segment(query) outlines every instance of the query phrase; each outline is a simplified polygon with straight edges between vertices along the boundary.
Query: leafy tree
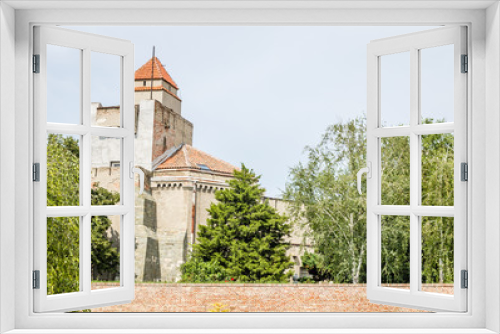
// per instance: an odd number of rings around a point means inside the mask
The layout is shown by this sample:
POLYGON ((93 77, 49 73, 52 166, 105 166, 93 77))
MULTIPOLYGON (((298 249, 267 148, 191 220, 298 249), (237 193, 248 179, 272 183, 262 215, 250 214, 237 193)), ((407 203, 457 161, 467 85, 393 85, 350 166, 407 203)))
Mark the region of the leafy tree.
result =
MULTIPOLYGON (((79 217, 47 218, 47 294, 53 294, 66 293, 79 291, 79 251, 80 221, 79 217)), ((79 206, 79 147, 78 140, 68 136, 49 134, 47 141, 47 206, 79 206)), ((103 272, 114 273, 118 270, 119 254, 108 239, 106 233, 111 223, 110 218, 103 216, 95 217, 91 221, 92 231, 91 235, 92 241, 92 272, 98 274, 103 272)), ((108 205, 118 203, 119 195, 98 187, 91 190, 91 201, 93 205, 108 205)))
MULTIPOLYGON (((92 271, 93 280, 103 276, 114 277, 119 271, 119 254, 117 249, 108 238, 107 232, 113 222, 106 216, 93 216, 91 220, 91 226, 92 230, 91 237, 91 249, 92 271)), ((99 187, 91 189, 91 197, 92 205, 113 205, 119 202, 120 197, 118 193, 111 192, 106 189, 99 187)))
POLYGON ((234 280, 246 282, 258 282, 285 281, 290 274, 285 274, 285 270, 293 265, 286 253, 289 245, 284 239, 290 235, 290 227, 285 216, 278 214, 274 208, 269 205, 268 201, 262 199, 265 191, 259 184, 260 176, 256 176, 254 172, 242 165, 241 170, 234 170, 234 179, 229 181, 229 188, 217 191, 215 195, 217 203, 212 203, 208 211, 210 215, 206 226, 201 225, 198 234, 198 243, 193 246, 193 250, 189 260, 181 268, 183 281, 212 280, 234 280))
MULTIPOLYGON (((285 189, 284 198, 290 200, 290 211, 293 222, 306 231, 305 237, 314 249, 314 253, 306 252, 301 260, 318 279, 328 279, 339 283, 346 282, 360 283, 366 281, 366 195, 359 195, 356 190, 356 175, 359 169, 365 166, 366 156, 366 124, 364 116, 343 123, 334 124, 328 127, 320 143, 314 147, 306 147, 308 161, 297 165, 290 170, 290 180, 285 189)), ((448 134, 422 136, 422 205, 453 205, 453 135, 448 134)), ((422 272, 423 282, 449 282, 453 280, 453 218, 422 217, 422 272)), ((381 139, 382 205, 409 205, 410 166, 408 137, 394 137, 381 139)), ((409 216, 382 216, 382 283, 409 283, 409 216)), ((434 119, 426 119, 423 123, 435 123, 434 119)))
MULTIPOLYGON (((363 280, 365 275, 366 233, 366 206, 364 198, 357 194, 356 185, 356 172, 366 165, 366 143, 365 122, 364 118, 357 118, 345 124, 340 123, 329 126, 320 143, 315 147, 306 147, 308 159, 306 163, 300 163, 290 170, 290 181, 286 186, 284 198, 290 201, 289 208, 294 224, 305 231, 305 236, 314 247, 316 253, 322 256, 322 265, 314 270, 323 272, 317 279, 327 279, 340 283, 352 282, 357 283, 363 280)), ((306 262, 312 264, 308 259, 311 255, 302 257, 306 262)))
MULTIPOLYGON (((381 201, 382 205, 410 205, 410 144, 409 137, 390 137, 388 138, 381 138, 381 201)), ((384 283, 410 283, 410 222, 408 216, 381 216, 381 281, 384 283)), ((357 195, 365 200, 366 195, 357 195)))
MULTIPOLYGON (((454 206, 454 134, 434 134, 422 136, 422 205, 454 206)), ((453 264, 454 254, 454 229, 453 218, 445 217, 422 217, 422 279, 423 283, 446 282, 453 282, 454 270, 453 264)), ((432 124, 432 119, 426 121, 432 124)))

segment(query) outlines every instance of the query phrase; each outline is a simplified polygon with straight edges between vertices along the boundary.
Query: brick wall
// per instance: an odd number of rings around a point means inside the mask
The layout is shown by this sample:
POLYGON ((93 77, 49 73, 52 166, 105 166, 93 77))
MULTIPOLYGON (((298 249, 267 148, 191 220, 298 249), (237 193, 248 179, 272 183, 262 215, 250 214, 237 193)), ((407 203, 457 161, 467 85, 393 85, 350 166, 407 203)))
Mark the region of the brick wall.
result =
MULTIPOLYGON (((419 312, 415 310, 391 306, 387 306, 370 303, 366 297, 366 284, 360 284, 229 284, 174 284, 152 283, 136 283, 135 292, 135 299, 132 303, 93 309, 92 312, 207 312, 212 309, 214 303, 221 303, 227 306, 231 312, 419 312)), ((448 284, 425 285, 425 291, 453 294, 453 284, 448 284)), ((116 286, 116 283, 93 283, 93 289, 100 289, 116 286)), ((396 287, 404 288, 404 284, 396 287)))

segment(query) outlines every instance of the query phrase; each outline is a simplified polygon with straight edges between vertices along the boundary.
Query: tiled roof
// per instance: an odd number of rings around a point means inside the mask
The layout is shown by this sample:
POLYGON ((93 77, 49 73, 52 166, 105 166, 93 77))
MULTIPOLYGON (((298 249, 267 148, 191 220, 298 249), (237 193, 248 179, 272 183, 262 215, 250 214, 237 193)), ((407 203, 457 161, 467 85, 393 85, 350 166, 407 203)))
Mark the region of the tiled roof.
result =
POLYGON ((178 97, 178 96, 162 86, 153 86, 152 88, 149 86, 137 86, 139 87, 135 87, 135 91, 151 91, 151 89, 154 91, 158 90, 162 90, 166 92, 180 101, 182 100, 178 97))
POLYGON ((151 80, 152 63, 154 58, 153 72, 153 79, 163 79, 175 88, 178 89, 176 84, 169 74, 165 69, 158 58, 154 57, 152 58, 135 72, 135 80, 151 80))
POLYGON ((204 165, 212 171, 221 173, 230 174, 232 175, 234 170, 238 168, 226 162, 212 156, 189 145, 184 144, 174 153, 166 158, 167 159, 156 168, 157 170, 164 169, 181 169, 183 168, 200 170, 206 172, 210 172, 204 167, 197 166, 199 165, 204 165))

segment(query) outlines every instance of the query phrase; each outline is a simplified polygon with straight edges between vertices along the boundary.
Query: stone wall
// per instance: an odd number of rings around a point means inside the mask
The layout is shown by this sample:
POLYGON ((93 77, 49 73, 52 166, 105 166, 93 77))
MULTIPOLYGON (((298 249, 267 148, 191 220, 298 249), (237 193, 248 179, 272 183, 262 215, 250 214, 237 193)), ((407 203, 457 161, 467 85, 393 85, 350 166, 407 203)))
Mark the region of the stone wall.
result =
MULTIPOLYGON (((135 292, 135 299, 132 303, 93 309, 92 312, 208 312, 213 308, 213 303, 221 303, 227 306, 231 312, 419 312, 418 310, 370 303, 366 295, 366 284, 360 284, 230 284, 174 284, 152 283, 136 283, 135 292)), ((426 284, 425 290, 431 292, 453 294, 453 284, 426 284)), ((93 289, 116 286, 118 283, 93 283, 93 289)), ((403 288, 402 284, 397 286, 403 288)))
MULTIPOLYGON (((153 100, 159 101, 163 105, 169 106, 174 110, 180 114, 181 114, 181 101, 179 98, 172 95, 163 90, 155 89, 153 91, 153 100)), ((135 103, 138 104, 142 101, 146 100, 150 100, 151 96, 151 91, 147 89, 142 91, 135 91, 135 103)))
MULTIPOLYGON (((165 106, 155 100, 154 125, 152 143, 152 159, 153 161, 164 153, 168 149, 184 144, 192 145, 193 131, 193 124, 182 117, 180 113, 171 108, 165 106)), ((142 112, 141 108, 139 112, 142 112)))

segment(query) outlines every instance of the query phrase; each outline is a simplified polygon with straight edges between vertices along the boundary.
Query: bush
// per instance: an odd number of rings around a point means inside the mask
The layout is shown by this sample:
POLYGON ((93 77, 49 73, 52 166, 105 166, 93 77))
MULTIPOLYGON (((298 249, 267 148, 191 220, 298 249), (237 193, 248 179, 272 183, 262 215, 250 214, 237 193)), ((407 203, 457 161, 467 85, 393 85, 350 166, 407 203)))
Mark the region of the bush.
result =
POLYGON ((208 262, 204 262, 197 259, 195 260, 186 262, 181 266, 182 278, 182 282, 202 283, 219 282, 230 281, 231 279, 226 272, 225 268, 221 267, 219 262, 215 260, 208 262))

